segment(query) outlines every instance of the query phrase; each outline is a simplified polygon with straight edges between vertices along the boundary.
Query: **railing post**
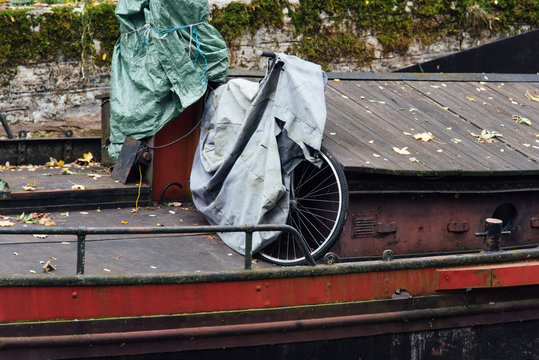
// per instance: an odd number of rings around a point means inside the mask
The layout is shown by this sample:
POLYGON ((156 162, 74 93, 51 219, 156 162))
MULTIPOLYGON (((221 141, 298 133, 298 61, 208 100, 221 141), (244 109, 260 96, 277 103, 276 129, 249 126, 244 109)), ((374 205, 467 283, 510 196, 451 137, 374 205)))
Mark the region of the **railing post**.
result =
POLYGON ((246 239, 245 244, 245 253, 244 257, 245 263, 244 268, 245 270, 249 270, 251 269, 252 261, 252 240, 253 232, 250 230, 245 229, 245 234, 246 239))
POLYGON ((87 230, 86 227, 80 227, 78 228, 77 237, 77 275, 82 275, 84 274, 85 266, 85 239, 87 234, 87 230))

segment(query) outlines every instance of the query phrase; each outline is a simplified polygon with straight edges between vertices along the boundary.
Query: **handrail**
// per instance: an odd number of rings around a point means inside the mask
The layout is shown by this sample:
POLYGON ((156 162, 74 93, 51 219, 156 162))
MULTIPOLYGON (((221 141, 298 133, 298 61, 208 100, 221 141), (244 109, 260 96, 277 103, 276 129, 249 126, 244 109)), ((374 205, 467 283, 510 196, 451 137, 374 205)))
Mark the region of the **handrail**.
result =
POLYGON ((246 232, 245 258, 244 269, 249 270, 252 264, 252 236, 253 232, 269 231, 281 231, 286 232, 293 236, 295 240, 298 244, 308 264, 315 266, 316 264, 302 235, 294 228, 288 225, 268 224, 262 224, 260 225, 243 225, 239 226, 229 225, 184 226, 180 227, 87 227, 83 226, 75 227, 59 227, 31 228, 0 228, 0 235, 5 234, 35 234, 58 235, 77 235, 77 275, 84 275, 85 261, 85 244, 87 235, 110 234, 149 234, 147 233, 172 234, 230 232, 246 232))

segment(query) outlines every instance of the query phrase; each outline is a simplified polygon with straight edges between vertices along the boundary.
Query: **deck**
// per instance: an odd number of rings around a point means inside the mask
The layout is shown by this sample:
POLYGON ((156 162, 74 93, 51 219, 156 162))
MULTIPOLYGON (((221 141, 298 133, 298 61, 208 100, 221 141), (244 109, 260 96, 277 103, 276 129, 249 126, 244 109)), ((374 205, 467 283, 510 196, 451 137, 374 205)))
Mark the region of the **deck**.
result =
POLYGON ((353 76, 344 73, 342 80, 336 73, 326 88, 328 119, 326 126, 324 144, 342 164, 346 172, 399 174, 404 175, 535 175, 539 173, 539 101, 539 75, 461 74, 360 74, 353 76), (502 136, 490 139, 479 139, 482 131, 496 132, 502 136), (429 141, 426 135, 417 140, 414 136, 430 133, 432 137, 429 141), (518 118, 529 120, 531 124, 517 123, 518 118))
MULTIPOLYGON (((85 274, 100 274, 105 275, 155 273, 195 273, 241 270, 244 265, 244 257, 228 248, 216 234, 199 233, 195 234, 122 234, 90 235, 86 237, 85 274)), ((12 221, 15 225, 10 229, 23 228, 34 228, 37 235, 2 235, 0 243, 0 256, 3 260, 0 264, 0 275, 40 275, 47 274, 51 276, 72 275, 76 274, 77 258, 77 235, 48 235, 40 234, 40 230, 49 228, 41 224, 26 224, 16 219, 16 215, 2 221, 12 221), (50 259, 55 270, 46 271, 42 268, 50 259)), ((146 227, 208 225, 202 215, 189 203, 183 203, 179 206, 154 206, 139 208, 136 214, 132 208, 106 209, 47 213, 46 218, 54 222, 53 226, 61 228, 82 226, 103 227, 146 227)), ((253 269, 273 267, 261 261, 254 261, 253 269)))

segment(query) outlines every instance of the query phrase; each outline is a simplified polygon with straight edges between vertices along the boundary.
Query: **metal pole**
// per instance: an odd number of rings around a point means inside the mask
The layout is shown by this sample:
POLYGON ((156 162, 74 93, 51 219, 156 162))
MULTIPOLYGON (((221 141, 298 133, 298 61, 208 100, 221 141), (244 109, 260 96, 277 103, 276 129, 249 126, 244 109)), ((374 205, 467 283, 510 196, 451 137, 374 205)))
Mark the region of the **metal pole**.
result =
POLYGON ((6 120, 4 116, 0 113, 0 119, 9 139, 13 139, 13 135, 10 129, 9 125, 6 120))
POLYGON ((245 233, 246 242, 245 243, 245 253, 244 258, 245 264, 244 268, 245 270, 249 270, 251 269, 252 261, 252 238, 253 234, 252 231, 246 230, 245 233))
POLYGON ((85 239, 87 232, 87 231, 86 227, 79 227, 77 234, 77 275, 80 275, 84 274, 85 262, 85 239))

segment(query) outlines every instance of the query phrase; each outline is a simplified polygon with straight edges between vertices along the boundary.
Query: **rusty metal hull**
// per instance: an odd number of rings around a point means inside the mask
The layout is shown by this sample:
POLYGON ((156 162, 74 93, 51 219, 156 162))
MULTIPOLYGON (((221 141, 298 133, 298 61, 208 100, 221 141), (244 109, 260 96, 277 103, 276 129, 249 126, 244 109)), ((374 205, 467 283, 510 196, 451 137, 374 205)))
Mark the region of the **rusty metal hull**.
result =
POLYGON ((539 214, 537 206, 539 199, 539 192, 533 191, 469 193, 451 192, 444 193, 431 190, 429 192, 393 193, 357 192, 351 196, 348 216, 342 236, 333 251, 342 257, 380 256, 384 250, 391 249, 396 254, 410 254, 452 251, 473 251, 481 249, 483 239, 474 235, 484 230, 486 219, 492 217, 504 220, 504 230, 509 230, 511 234, 502 234, 500 247, 524 246, 537 243, 539 236, 539 214))
POLYGON ((537 331, 523 336, 521 331, 537 329, 539 322, 539 249, 498 253, 344 264, 325 266, 199 274, 159 274, 131 276, 80 276, 44 277, 12 276, 0 281, 0 357, 9 359, 94 358, 113 356, 124 358, 206 357, 219 354, 237 358, 250 352, 276 354, 290 351, 306 354, 312 349, 326 349, 308 356, 315 359, 336 346, 341 346, 348 359, 361 355, 371 359, 388 352, 395 358, 410 358, 412 354, 446 354, 449 358, 461 349, 463 358, 473 358, 492 349, 494 343, 504 344, 511 357, 534 358, 539 340, 537 331), (485 343, 494 330, 502 332, 485 343), (518 331, 503 332, 504 326, 518 331), (357 344, 369 345, 368 350, 357 344))

